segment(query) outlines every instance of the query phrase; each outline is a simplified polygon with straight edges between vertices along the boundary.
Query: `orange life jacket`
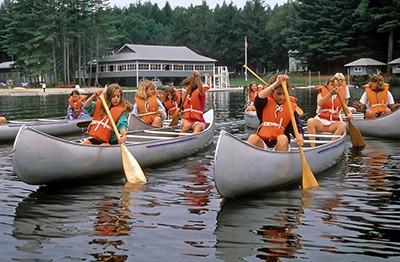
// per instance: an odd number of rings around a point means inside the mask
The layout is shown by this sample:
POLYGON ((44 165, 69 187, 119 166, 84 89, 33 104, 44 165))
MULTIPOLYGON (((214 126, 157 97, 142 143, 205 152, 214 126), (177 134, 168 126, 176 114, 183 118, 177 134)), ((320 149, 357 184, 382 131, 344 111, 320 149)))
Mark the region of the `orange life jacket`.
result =
POLYGON ((180 101, 180 94, 179 90, 175 90, 176 96, 177 96, 177 100, 176 101, 167 99, 166 101, 164 95, 162 95, 162 100, 165 107, 168 111, 169 116, 170 115, 173 115, 176 111, 178 108, 180 101))
POLYGON ((377 114, 379 114, 385 110, 387 106, 386 107, 388 100, 388 94, 389 84, 385 83, 385 85, 384 90, 377 92, 373 91, 368 84, 366 86, 365 84, 365 89, 370 106, 370 109, 374 111, 377 114))
MULTIPOLYGON (((99 114, 102 102, 99 99, 96 103, 95 108, 93 114, 93 119, 91 125, 90 123, 88 134, 94 138, 101 141, 108 143, 113 131, 112 125, 107 115, 103 116, 99 114)), ((110 108, 110 110, 112 117, 116 124, 120 116, 124 111, 125 107, 121 105, 117 105, 119 106, 114 106, 110 108)))
MULTIPOLYGON (((134 98, 138 108, 139 112, 139 114, 142 114, 150 112, 154 112, 158 111, 158 100, 157 95, 154 95, 145 100, 136 96, 134 98)), ((155 114, 151 115, 143 116, 143 122, 148 123, 146 124, 151 124, 154 120, 157 115, 155 114)))
POLYGON ((75 114, 79 116, 81 113, 81 112, 83 105, 83 100, 84 100, 88 97, 85 95, 80 95, 77 101, 75 102, 72 97, 72 96, 69 97, 68 102, 72 109, 75 114))
MULTIPOLYGON (((271 94, 267 98, 269 103, 263 108, 262 117, 262 122, 257 131, 257 135, 261 137, 262 139, 271 141, 276 140, 279 135, 284 134, 285 129, 291 120, 289 109, 286 100, 280 105, 278 105, 271 94)), ((297 108, 296 98, 290 97, 291 102, 293 111, 297 108)))
POLYGON ((254 92, 250 90, 248 92, 248 99, 251 104, 253 104, 256 96, 264 89, 261 88, 256 88, 258 89, 254 92))
MULTIPOLYGON (((317 115, 318 117, 331 121, 339 121, 341 120, 340 115, 342 108, 340 101, 337 96, 338 95, 332 95, 327 101, 327 102, 320 107, 320 111, 317 115)), ((315 88, 322 91, 321 92, 322 96, 326 96, 331 91, 325 86, 316 86, 315 88)), ((338 89, 338 93, 342 99, 343 101, 346 95, 346 88, 342 86, 338 89)))
MULTIPOLYGON (((193 122, 197 121, 205 123, 205 121, 203 117, 204 104, 201 103, 199 91, 198 89, 197 89, 193 91, 191 95, 187 97, 183 106, 184 111, 183 109, 184 114, 183 118, 189 121, 193 122)), ((184 98, 186 95, 186 90, 183 95, 184 98)), ((205 95, 207 93, 204 93, 204 97, 205 95)))

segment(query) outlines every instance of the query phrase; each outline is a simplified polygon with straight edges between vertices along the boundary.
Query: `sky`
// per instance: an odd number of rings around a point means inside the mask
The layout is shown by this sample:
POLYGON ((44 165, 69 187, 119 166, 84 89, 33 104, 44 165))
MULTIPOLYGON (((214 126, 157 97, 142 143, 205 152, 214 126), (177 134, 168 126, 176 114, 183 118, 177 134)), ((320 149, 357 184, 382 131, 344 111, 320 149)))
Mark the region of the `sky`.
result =
MULTIPOLYGON (((149 1, 154 4, 155 3, 157 3, 160 9, 164 7, 166 2, 168 1, 171 7, 174 8, 177 6, 181 6, 186 7, 190 6, 190 4, 197 5, 201 5, 203 1, 204 0, 147 0, 139 0, 143 3, 149 1)), ((132 3, 136 3, 138 1, 136 0, 109 0, 112 7, 116 5, 121 8, 122 7, 127 6, 132 3)), ((247 0, 225 0, 225 1, 228 5, 231 2, 239 8, 242 8, 245 4, 247 0)), ((287 0, 264 0, 264 4, 268 4, 272 7, 276 6, 274 5, 276 4, 281 5, 287 2, 287 0)), ((224 1, 224 0, 205 0, 210 8, 214 8, 216 4, 220 4, 221 6, 224 1)))

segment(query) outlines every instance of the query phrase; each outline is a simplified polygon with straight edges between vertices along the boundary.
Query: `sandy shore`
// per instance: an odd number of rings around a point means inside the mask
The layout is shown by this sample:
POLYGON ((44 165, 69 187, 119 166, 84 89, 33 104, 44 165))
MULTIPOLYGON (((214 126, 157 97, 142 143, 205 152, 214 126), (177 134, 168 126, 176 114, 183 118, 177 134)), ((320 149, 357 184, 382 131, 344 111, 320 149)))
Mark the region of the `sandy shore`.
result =
MULTIPOLYGON (((0 89, 0 96, 3 95, 37 95, 58 94, 70 94, 73 89, 74 91, 74 88, 46 88, 45 91, 41 88, 25 88, 15 87, 17 88, 9 89, 0 89)), ((92 87, 84 87, 86 88, 81 88, 80 90, 82 94, 86 94, 95 92, 95 91, 100 88, 92 87)))
MULTIPOLYGON (((5 96, 9 95, 13 96, 22 95, 39 95, 60 94, 70 94, 73 89, 74 91, 74 88, 46 88, 45 91, 41 88, 25 88, 17 87, 15 88, 10 89, 4 88, 0 88, 0 96, 5 96)), ((216 88, 207 90, 210 92, 221 91, 232 91, 243 90, 243 87, 232 87, 230 88, 216 88)), ((94 87, 85 87, 80 89, 81 93, 84 94, 91 94, 95 92, 95 91, 100 88, 94 87)), ((123 89, 124 92, 134 92, 137 90, 131 89, 123 89)))

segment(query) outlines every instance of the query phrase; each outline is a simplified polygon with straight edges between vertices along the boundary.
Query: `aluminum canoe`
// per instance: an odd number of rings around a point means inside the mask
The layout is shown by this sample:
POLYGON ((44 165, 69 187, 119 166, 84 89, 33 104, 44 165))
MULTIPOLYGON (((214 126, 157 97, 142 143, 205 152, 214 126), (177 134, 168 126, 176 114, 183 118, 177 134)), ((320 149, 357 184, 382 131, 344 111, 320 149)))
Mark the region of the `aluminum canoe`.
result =
MULTIPOLYGON (((117 173, 121 174, 122 170, 121 150, 119 145, 102 146, 96 145, 84 145, 74 141, 68 141, 42 132, 28 126, 22 126, 15 140, 12 155, 12 164, 16 175, 23 181, 29 184, 47 184, 86 179, 108 174, 117 173)), ((181 133, 173 127, 169 128, 156 128, 148 130, 129 131, 126 146, 142 167, 153 167, 194 154, 203 148, 212 143, 215 125, 214 120, 214 111, 210 110, 204 115, 207 122, 206 129, 199 133, 181 133)))
POLYGON ((260 124, 260 120, 258 118, 256 114, 256 111, 249 111, 245 110, 244 116, 245 122, 246 125, 251 128, 256 129, 258 128, 260 124))
MULTIPOLYGON (((144 122, 143 122, 141 118, 136 116, 132 114, 129 114, 128 123, 128 130, 132 131, 134 130, 138 130, 153 129, 154 127, 144 122)), ((163 121, 163 127, 169 127, 171 120, 169 119, 163 121)), ((179 124, 178 125, 179 127, 179 124)))
POLYGON ((58 136, 76 133, 82 132, 82 128, 87 127, 91 121, 91 118, 71 120, 65 120, 61 118, 46 118, 42 119, 35 119, 15 121, 9 121, 6 123, 0 125, 0 141, 9 141, 14 140, 19 130, 22 125, 32 127, 40 131, 53 135, 58 136))
MULTIPOLYGON (((215 153, 214 168, 214 177, 216 188, 221 196, 227 198, 236 197, 261 191, 266 191, 271 190, 291 184, 301 180, 302 176, 302 163, 300 154, 298 149, 292 141, 291 146, 290 152, 277 152, 269 150, 265 150, 252 146, 223 130, 220 133, 215 153)), ((328 135, 321 135, 320 142, 315 148, 307 147, 307 144, 303 147, 306 160, 314 175, 318 174, 331 167, 337 163, 343 154, 346 147, 345 137, 346 132, 335 141, 331 141, 332 136, 328 135)))
POLYGON ((400 139, 400 109, 398 109, 389 114, 373 119, 360 119, 354 118, 352 121, 353 125, 360 131, 363 136, 376 137, 396 140, 400 139))

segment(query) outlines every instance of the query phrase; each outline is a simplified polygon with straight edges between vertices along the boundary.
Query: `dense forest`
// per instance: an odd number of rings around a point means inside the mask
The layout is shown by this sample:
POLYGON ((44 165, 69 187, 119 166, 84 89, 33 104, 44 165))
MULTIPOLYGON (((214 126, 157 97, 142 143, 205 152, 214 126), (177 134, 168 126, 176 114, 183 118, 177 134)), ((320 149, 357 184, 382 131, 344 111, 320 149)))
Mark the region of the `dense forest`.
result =
POLYGON ((126 7, 111 7, 107 0, 4 0, 0 8, 0 45, 1 61, 15 61, 14 65, 15 70, 34 79, 44 75, 51 76, 52 83, 70 83, 80 78, 76 73, 78 68, 84 68, 103 56, 111 54, 126 44, 183 45, 202 55, 218 60, 218 65, 227 65, 230 72, 243 72, 245 36, 248 44, 247 54, 249 66, 261 73, 288 69, 288 50, 296 50, 298 58, 309 70, 330 73, 344 70, 343 65, 362 57, 369 57, 386 63, 400 56, 400 0, 288 0, 286 4, 271 7, 262 0, 248 0, 244 8, 239 8, 231 2, 226 2, 211 9, 205 1, 200 5, 172 9, 168 2, 163 7, 144 1, 139 1, 126 7))

